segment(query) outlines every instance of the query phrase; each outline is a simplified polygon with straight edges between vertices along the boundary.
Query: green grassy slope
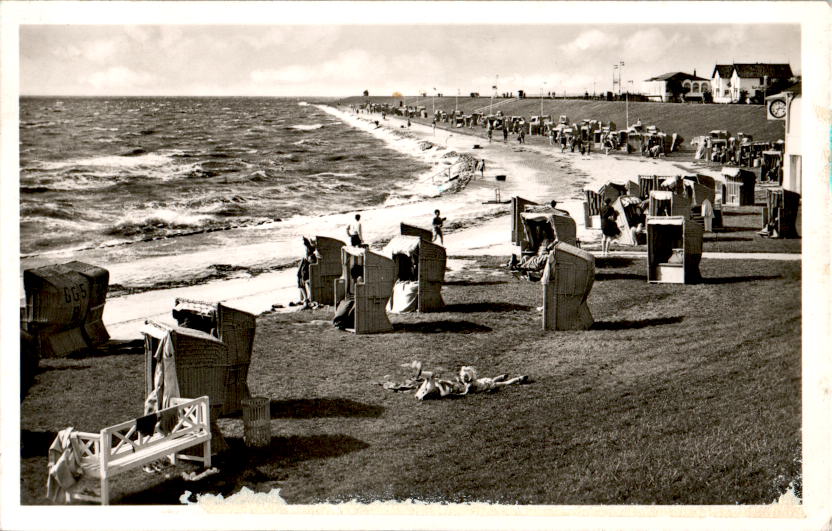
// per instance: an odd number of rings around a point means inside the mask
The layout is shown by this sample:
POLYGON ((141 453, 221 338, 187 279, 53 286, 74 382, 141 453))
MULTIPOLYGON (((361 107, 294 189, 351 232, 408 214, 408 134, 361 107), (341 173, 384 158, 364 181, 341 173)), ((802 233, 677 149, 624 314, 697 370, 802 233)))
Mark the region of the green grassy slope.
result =
MULTIPOLYGON (((689 147, 689 141, 714 129, 726 129, 732 134, 739 132, 752 135, 756 141, 774 141, 784 138, 784 121, 767 121, 764 107, 756 105, 653 103, 629 103, 629 115, 631 124, 640 118, 645 125, 655 125, 662 131, 680 134, 685 140, 685 147, 689 147)), ((626 120, 625 102, 615 102, 584 100, 557 100, 543 99, 543 115, 566 115, 571 122, 586 119, 595 119, 614 122, 619 128, 623 128, 626 120)), ((520 100, 496 107, 501 100, 496 98, 494 110, 501 110, 507 115, 531 116, 540 114, 540 99, 535 98, 520 100)), ((485 108, 486 113, 491 100, 483 97, 477 98, 459 97, 457 107, 467 114, 475 110, 485 108)), ((454 110, 456 98, 452 97, 435 98, 435 108, 450 111, 454 110)), ((430 113, 432 107, 431 98, 420 98, 408 97, 408 105, 424 105, 430 113)), ((401 98, 384 97, 371 97, 369 101, 397 105, 401 98)), ((360 104, 366 100, 362 97, 352 97, 340 101, 345 104, 360 104)))

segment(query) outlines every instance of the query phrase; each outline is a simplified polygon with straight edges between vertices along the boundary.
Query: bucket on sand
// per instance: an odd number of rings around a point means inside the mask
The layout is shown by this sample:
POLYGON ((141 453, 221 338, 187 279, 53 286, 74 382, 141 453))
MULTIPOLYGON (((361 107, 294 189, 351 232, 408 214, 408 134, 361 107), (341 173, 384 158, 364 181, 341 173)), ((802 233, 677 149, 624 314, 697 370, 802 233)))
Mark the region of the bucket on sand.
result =
POLYGON ((506 181, 506 175, 496 175, 495 178, 498 181, 506 181))
POLYGON ((241 401, 243 413, 244 435, 245 444, 249 447, 260 448, 268 447, 271 441, 270 422, 270 400, 265 397, 251 397, 241 401))

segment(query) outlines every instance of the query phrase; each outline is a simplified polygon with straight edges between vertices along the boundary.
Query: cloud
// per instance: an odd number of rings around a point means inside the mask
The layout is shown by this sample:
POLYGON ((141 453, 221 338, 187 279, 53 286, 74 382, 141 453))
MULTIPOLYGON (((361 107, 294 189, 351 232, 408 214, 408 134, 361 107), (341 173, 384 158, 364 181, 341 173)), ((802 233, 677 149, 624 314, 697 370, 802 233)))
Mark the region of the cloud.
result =
POLYGON ((359 80, 368 76, 368 67, 376 71, 380 70, 385 66, 378 59, 374 60, 368 53, 362 50, 352 50, 343 53, 331 61, 326 61, 316 68, 296 64, 277 69, 254 70, 250 75, 251 80, 259 84, 272 83, 302 84, 307 83, 334 83, 359 80))
POLYGON ((668 34, 656 28, 651 29, 638 31, 629 36, 624 42, 624 49, 628 50, 629 54, 636 56, 641 63, 653 61, 663 58, 674 52, 675 48, 681 45, 686 45, 690 44, 690 37, 677 33, 668 34))
POLYGON ((747 35, 748 31, 746 26, 734 26, 732 27, 723 27, 707 32, 706 39, 709 45, 734 45, 743 42, 747 35))
POLYGON ((91 42, 85 45, 83 52, 84 57, 90 60, 98 62, 105 61, 115 56, 118 50, 118 44, 115 40, 109 39, 104 39, 91 42))
POLYGON ((560 48, 563 52, 572 54, 594 50, 606 49, 611 48, 617 45, 618 39, 614 36, 596 29, 585 31, 578 35, 575 39, 568 43, 561 45, 560 48))
POLYGON ((317 76, 315 70, 305 66, 297 65, 292 65, 279 69, 256 70, 251 73, 251 77, 252 81, 263 84, 270 83, 302 83, 314 80, 317 76))
POLYGON ((149 84, 155 81, 155 77, 149 74, 141 72, 136 72, 124 66, 115 66, 103 71, 96 72, 90 75, 86 82, 97 89, 113 89, 134 88, 149 84))

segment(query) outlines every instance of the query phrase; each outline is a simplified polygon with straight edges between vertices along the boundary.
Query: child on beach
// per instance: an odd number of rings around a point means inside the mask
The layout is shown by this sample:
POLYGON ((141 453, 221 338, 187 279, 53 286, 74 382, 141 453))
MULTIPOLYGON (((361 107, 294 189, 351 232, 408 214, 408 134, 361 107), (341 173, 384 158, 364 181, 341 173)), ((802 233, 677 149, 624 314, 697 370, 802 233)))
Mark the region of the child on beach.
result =
POLYGON ((440 217, 440 212, 438 209, 434 211, 435 215, 432 222, 433 228, 433 235, 432 242, 439 238, 441 245, 444 245, 443 234, 443 223, 448 218, 440 217))
POLYGON ((482 159, 479 166, 480 166, 479 168, 481 172, 481 178, 484 178, 485 163, 485 159, 482 159))
POLYGON ((360 214, 355 214, 355 221, 351 223, 347 227, 346 232, 350 239, 350 245, 357 247, 361 247, 363 244, 363 238, 362 227, 360 221, 360 214))

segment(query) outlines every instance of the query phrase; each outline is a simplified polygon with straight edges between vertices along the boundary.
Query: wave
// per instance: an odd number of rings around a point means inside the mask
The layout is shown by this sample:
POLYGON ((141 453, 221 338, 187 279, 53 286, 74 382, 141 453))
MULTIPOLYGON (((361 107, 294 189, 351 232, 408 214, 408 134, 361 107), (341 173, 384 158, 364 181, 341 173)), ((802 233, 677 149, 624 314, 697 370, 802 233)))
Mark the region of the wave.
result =
POLYGON ((329 176, 338 177, 353 177, 359 175, 356 173, 348 173, 326 172, 320 172, 322 173, 317 173, 310 176, 311 177, 329 176))
POLYGON ((75 167, 110 168, 124 168, 147 167, 159 166, 171 163, 172 159, 168 155, 152 153, 147 153, 142 148, 138 148, 123 155, 106 155, 102 156, 78 159, 73 159, 62 161, 41 161, 39 165, 40 169, 53 170, 58 170, 75 167))
POLYGON ((36 121, 34 122, 28 121, 20 123, 21 127, 28 128, 34 128, 51 127, 57 124, 52 121, 36 121))
POLYGON ((135 212, 124 216, 121 220, 104 231, 107 235, 132 236, 146 234, 172 229, 177 230, 199 228, 203 226, 212 219, 210 215, 198 215, 167 209, 156 209, 137 217, 135 212))
POLYGON ((306 106, 310 105, 308 103, 304 101, 302 101, 298 102, 298 105, 301 106, 306 106))
POLYGON ((289 126, 290 129, 292 129, 304 131, 315 130, 323 128, 325 126, 319 123, 318 124, 306 125, 302 124, 289 126))

